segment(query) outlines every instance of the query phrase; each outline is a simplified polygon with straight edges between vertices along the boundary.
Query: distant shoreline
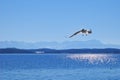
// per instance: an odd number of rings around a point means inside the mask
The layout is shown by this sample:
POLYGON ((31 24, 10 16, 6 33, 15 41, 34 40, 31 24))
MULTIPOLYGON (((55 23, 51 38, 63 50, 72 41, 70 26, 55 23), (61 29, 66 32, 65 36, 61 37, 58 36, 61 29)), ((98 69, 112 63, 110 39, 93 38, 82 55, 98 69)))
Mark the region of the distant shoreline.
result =
POLYGON ((0 54, 65 54, 63 53, 70 54, 79 54, 84 53, 84 54, 88 53, 95 54, 104 53, 102 54, 107 53, 109 53, 120 54, 120 49, 114 48, 109 48, 99 49, 93 48, 95 49, 63 49, 59 50, 55 49, 44 48, 38 49, 25 49, 11 48, 1 48, 0 50, 0 54))

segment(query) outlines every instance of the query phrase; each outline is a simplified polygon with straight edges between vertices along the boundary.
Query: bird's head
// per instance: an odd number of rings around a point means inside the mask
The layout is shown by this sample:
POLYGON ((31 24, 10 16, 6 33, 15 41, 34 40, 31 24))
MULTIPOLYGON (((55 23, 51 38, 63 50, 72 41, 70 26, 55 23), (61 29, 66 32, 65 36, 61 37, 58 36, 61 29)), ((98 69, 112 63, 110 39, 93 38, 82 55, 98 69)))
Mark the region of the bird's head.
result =
POLYGON ((91 28, 89 31, 88 29, 88 33, 91 34, 92 32, 91 28))

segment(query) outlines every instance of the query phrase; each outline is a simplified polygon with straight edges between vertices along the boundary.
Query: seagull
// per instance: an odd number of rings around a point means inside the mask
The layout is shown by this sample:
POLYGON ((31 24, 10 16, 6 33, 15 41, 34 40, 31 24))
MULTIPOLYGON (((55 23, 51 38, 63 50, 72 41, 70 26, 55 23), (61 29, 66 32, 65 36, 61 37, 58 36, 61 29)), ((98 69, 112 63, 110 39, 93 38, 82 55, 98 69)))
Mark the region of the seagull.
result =
POLYGON ((68 38, 70 38, 80 33, 82 33, 84 36, 84 33, 87 37, 87 34, 91 34, 92 32, 92 30, 82 29, 81 30, 76 32, 72 35, 68 38))

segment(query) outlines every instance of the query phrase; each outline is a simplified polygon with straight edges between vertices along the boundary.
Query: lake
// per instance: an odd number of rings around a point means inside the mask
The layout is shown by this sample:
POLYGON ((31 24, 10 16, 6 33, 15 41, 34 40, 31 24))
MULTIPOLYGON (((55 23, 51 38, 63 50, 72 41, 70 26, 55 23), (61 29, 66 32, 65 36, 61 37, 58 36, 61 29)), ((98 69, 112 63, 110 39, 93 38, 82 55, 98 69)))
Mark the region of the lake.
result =
POLYGON ((120 54, 1 54, 0 57, 0 80, 120 80, 120 54))

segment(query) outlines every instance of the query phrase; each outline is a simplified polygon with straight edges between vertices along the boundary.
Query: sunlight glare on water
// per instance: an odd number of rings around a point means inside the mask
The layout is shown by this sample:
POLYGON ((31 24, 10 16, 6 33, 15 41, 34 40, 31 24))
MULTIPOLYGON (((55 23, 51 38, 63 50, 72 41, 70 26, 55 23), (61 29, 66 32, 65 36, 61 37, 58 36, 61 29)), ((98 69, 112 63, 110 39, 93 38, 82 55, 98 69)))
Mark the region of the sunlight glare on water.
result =
POLYGON ((112 61, 116 62, 115 61, 115 59, 110 56, 112 55, 100 54, 69 54, 71 55, 67 55, 66 57, 71 59, 74 60, 83 61, 87 60, 89 63, 93 64, 104 63, 108 63, 112 61))

